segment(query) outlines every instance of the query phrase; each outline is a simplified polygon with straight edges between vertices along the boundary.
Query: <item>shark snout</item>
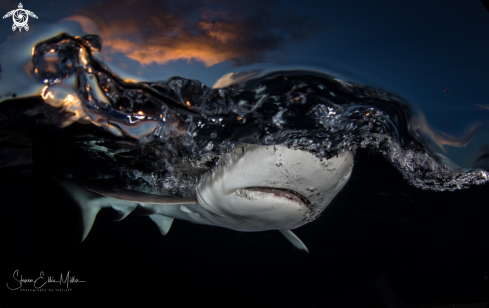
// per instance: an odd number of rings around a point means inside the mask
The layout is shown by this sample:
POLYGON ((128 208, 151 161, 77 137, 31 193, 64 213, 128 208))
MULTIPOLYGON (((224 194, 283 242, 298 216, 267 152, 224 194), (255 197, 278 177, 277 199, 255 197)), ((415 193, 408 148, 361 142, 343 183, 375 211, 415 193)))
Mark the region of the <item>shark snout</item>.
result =
POLYGON ((209 212, 219 218, 219 224, 224 225, 228 228, 243 231, 258 231, 274 229, 291 229, 299 227, 317 217, 346 183, 350 175, 353 163, 353 156, 351 152, 345 152, 330 160, 322 160, 305 151, 290 149, 284 145, 274 146, 266 146, 246 145, 242 154, 232 157, 225 163, 220 165, 217 169, 203 177, 197 188, 199 203, 209 212))

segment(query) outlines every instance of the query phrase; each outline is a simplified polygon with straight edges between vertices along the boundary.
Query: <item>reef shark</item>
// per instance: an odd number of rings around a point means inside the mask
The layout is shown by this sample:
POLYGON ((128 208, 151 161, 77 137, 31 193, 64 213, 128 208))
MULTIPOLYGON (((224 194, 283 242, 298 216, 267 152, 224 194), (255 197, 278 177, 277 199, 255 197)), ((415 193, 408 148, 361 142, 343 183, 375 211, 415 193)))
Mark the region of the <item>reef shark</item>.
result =
POLYGON ((86 238, 100 209, 110 207, 118 212, 117 220, 121 220, 137 209, 142 210, 154 221, 163 235, 167 234, 174 219, 186 220, 194 223, 222 227, 245 232, 252 232, 270 230, 279 230, 295 247, 308 252, 307 246, 289 229, 294 229, 314 220, 326 207, 345 185, 350 177, 353 165, 353 155, 351 151, 345 151, 330 159, 321 159, 306 151, 290 148, 284 145, 243 145, 235 148, 229 153, 223 153, 215 169, 203 175, 196 187, 194 196, 186 198, 167 197, 126 190, 114 187, 106 187, 91 183, 77 183, 66 180, 59 180, 60 185, 66 189, 81 209, 83 220, 83 232, 82 241, 86 238))

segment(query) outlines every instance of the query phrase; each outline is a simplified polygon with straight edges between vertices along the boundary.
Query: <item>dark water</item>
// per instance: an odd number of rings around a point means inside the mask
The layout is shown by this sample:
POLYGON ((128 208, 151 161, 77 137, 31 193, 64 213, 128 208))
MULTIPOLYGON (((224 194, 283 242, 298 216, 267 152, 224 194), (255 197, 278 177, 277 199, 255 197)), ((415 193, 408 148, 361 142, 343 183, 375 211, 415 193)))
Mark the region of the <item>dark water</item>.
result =
POLYGON ((64 34, 39 42, 34 48, 28 72, 42 88, 42 99, 13 94, 1 104, 2 144, 2 243, 4 254, 2 282, 12 282, 12 273, 17 269, 26 277, 36 277, 41 271, 54 276, 67 272, 86 282, 70 285, 71 291, 51 293, 2 291, 2 307, 29 307, 59 304, 67 306, 123 304, 127 298, 138 299, 138 306, 149 306, 150 301, 162 306, 189 306, 210 304, 216 307, 323 307, 414 307, 424 305, 442 305, 464 307, 471 303, 483 308, 489 304, 489 277, 487 157, 481 156, 468 168, 460 168, 434 146, 437 139, 427 133, 425 120, 402 98, 383 90, 349 82, 314 71, 278 71, 252 75, 225 88, 211 89, 198 81, 177 77, 161 82, 131 83, 117 76, 96 57, 103 43, 97 36, 75 37, 64 34), (120 222, 113 222, 113 212, 105 210, 100 213, 88 238, 80 245, 79 215, 71 199, 50 180, 48 173, 62 177, 107 182, 140 191, 181 196, 191 195, 202 173, 211 171, 221 153, 237 143, 284 144, 328 158, 344 150, 355 150, 355 164, 350 181, 316 221, 295 230, 312 253, 304 254, 295 249, 276 232, 245 233, 176 221, 168 235, 163 238, 148 217, 129 217, 120 222))
POLYGON ((276 232, 242 233, 220 228, 196 225, 182 221, 175 221, 170 233, 164 238, 147 217, 130 217, 120 222, 113 222, 114 213, 109 210, 101 211, 88 238, 81 244, 77 244, 80 234, 75 223, 79 218, 76 208, 65 193, 49 180, 42 165, 34 165, 35 177, 2 177, 2 187, 9 192, 4 200, 12 206, 2 208, 3 245, 9 248, 5 256, 2 277, 11 282, 11 272, 18 268, 26 276, 37 276, 39 269, 54 275, 69 272, 87 283, 71 285, 72 292, 64 294, 9 293, 4 307, 25 307, 37 302, 41 307, 53 303, 93 304, 92 296, 101 295, 100 304, 124 303, 126 298, 136 299, 143 305, 164 299, 173 305, 200 305, 206 302, 218 307, 280 306, 385 307, 406 307, 385 305, 386 298, 397 298, 411 305, 440 304, 488 303, 489 249, 487 245, 488 223, 487 189, 484 185, 453 192, 423 191, 408 185, 396 169, 379 155, 369 155, 364 151, 359 155, 350 181, 317 220, 295 231, 310 249, 310 254, 300 253, 276 232))

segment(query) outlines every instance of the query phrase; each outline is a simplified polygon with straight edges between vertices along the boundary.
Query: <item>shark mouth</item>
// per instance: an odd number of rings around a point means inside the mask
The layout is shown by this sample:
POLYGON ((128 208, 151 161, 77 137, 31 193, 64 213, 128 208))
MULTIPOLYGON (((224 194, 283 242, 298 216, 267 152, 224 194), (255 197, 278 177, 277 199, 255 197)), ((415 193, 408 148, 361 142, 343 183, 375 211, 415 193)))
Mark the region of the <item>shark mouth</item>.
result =
POLYGON ((235 191, 235 196, 250 198, 249 192, 260 192, 269 194, 273 194, 278 198, 285 198, 296 202, 310 210, 312 210, 312 204, 308 198, 297 192, 292 190, 280 188, 264 187, 245 187, 247 188, 242 188, 235 191))

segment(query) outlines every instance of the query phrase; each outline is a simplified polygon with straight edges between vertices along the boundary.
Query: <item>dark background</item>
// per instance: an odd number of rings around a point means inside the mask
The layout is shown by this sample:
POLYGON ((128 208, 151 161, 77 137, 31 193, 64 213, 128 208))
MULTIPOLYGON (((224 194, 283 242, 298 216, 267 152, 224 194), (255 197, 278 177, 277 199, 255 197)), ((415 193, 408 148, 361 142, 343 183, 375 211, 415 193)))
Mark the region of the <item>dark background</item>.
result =
POLYGON ((137 306, 186 307, 209 305, 216 307, 409 307, 419 305, 479 303, 477 307, 486 307, 489 302, 489 210, 487 185, 456 192, 441 192, 422 191, 408 186, 399 173, 382 158, 359 151, 350 181, 317 220, 294 231, 310 249, 309 255, 297 250, 277 232, 243 233, 215 227, 202 226, 176 220, 167 236, 163 237, 148 217, 128 217, 120 222, 113 222, 114 212, 107 209, 100 212, 88 237, 82 244, 78 243, 81 233, 78 210, 67 194, 44 173, 50 170, 38 148, 43 144, 38 142, 34 149, 34 176, 0 176, 3 195, 1 211, 2 281, 14 283, 12 275, 17 268, 25 278, 38 277, 40 271, 55 277, 68 272, 85 283, 71 284, 69 292, 40 293, 12 291, 0 287, 0 307, 42 307, 115 306, 134 301, 137 306))

